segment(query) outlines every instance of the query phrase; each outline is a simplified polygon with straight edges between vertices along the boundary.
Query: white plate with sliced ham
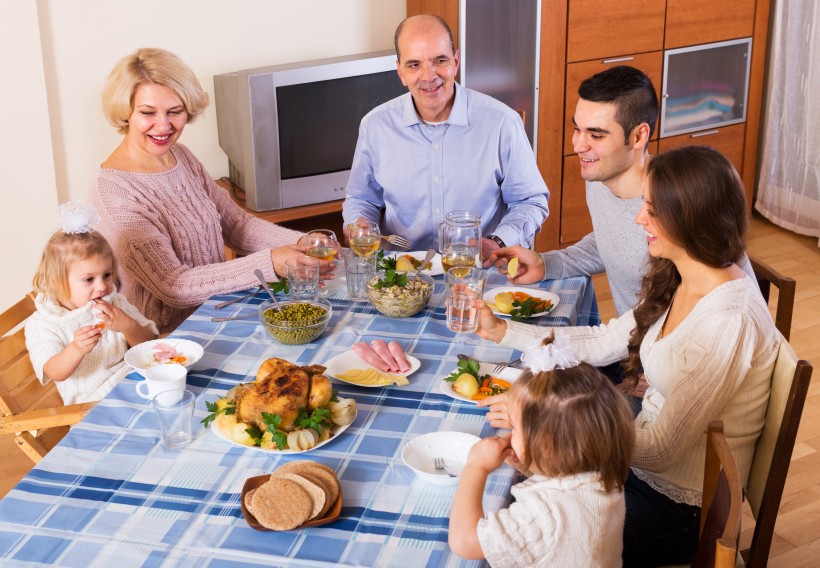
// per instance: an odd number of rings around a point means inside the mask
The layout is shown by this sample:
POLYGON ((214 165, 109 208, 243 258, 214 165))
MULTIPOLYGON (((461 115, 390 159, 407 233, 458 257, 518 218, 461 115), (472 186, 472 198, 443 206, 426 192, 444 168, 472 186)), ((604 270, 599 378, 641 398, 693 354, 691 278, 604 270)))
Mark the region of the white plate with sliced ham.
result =
POLYGON ((190 340, 169 338, 147 341, 137 345, 128 350, 124 357, 125 362, 140 374, 144 376, 146 369, 155 365, 165 363, 177 363, 187 367, 197 362, 204 355, 204 350, 201 345, 190 340))
POLYGON ((413 356, 405 355, 410 367, 406 372, 394 372, 384 371, 367 362, 351 350, 334 357, 323 364, 326 368, 325 374, 330 376, 337 380, 358 386, 372 388, 388 386, 395 384, 402 384, 401 376, 406 378, 420 368, 421 362, 413 356), (359 370, 364 372, 358 374, 354 372, 359 370), (370 370, 376 373, 366 373, 370 370))

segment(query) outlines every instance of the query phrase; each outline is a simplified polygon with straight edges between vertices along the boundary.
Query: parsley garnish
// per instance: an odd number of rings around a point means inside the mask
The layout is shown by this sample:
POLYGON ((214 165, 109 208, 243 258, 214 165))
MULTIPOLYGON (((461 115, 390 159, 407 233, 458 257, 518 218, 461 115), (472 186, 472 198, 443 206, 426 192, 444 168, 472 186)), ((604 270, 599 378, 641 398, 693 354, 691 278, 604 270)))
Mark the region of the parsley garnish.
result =
POLYGON ((522 302, 515 300, 513 303, 514 308, 509 314, 514 321, 521 321, 532 316, 533 314, 542 312, 551 308, 551 303, 549 300, 545 300, 535 297, 530 297, 522 302))
MULTIPOLYGON (((281 416, 275 413, 262 412, 261 415, 263 421, 266 425, 266 432, 270 432, 272 440, 280 450, 287 448, 287 435, 277 428, 281 424, 282 420, 281 416)), ((259 438, 257 441, 257 446, 261 441, 262 432, 254 426, 259 433, 259 438)), ((256 439, 253 433, 248 429, 249 434, 256 439)))
POLYGON ((379 250, 377 253, 377 270, 381 270, 385 271, 390 270, 395 270, 396 268, 397 257, 393 256, 385 256, 384 250, 379 250))
POLYGON ((479 384, 480 385, 482 380, 488 375, 480 375, 480 364, 477 360, 471 359, 462 359, 458 361, 457 369, 443 380, 449 382, 453 382, 462 374, 466 373, 474 376, 479 384))
POLYGON ((384 274, 384 278, 378 280, 374 285, 374 289, 389 288, 394 286, 403 287, 407 286, 407 277, 406 273, 398 273, 394 270, 386 270, 384 274))
POLYGON ((330 411, 325 408, 319 408, 314 410, 309 416, 304 408, 301 408, 297 419, 297 423, 302 429, 311 428, 321 435, 324 427, 330 427, 332 424, 330 417, 330 411))
POLYGON ((275 282, 270 282, 269 284, 274 294, 281 292, 286 295, 289 291, 289 282, 286 278, 275 282))
POLYGON ((235 414, 235 401, 231 400, 230 399, 224 407, 220 408, 218 402, 211 402, 205 401, 206 407, 210 413, 200 421, 207 428, 219 414, 231 415, 235 414))

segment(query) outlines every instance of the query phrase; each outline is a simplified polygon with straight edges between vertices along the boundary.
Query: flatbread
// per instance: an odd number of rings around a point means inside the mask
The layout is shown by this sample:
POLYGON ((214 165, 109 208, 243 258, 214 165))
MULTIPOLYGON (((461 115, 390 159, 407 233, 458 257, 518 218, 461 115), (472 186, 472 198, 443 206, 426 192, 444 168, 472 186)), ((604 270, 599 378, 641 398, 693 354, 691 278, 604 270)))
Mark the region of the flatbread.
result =
POLYGON ((305 460, 297 460, 283 465, 273 472, 272 478, 287 473, 294 473, 316 483, 317 481, 327 488, 326 509, 320 513, 320 517, 324 515, 335 503, 339 496, 340 492, 340 485, 335 471, 331 468, 321 463, 305 460))
POLYGON ((307 491, 299 484, 289 479, 278 477, 272 479, 255 490, 251 499, 249 510, 259 523, 269 529, 277 531, 291 530, 304 523, 310 516, 313 510, 313 501, 307 491))
POLYGON ((325 504, 328 500, 325 488, 318 484, 310 480, 304 476, 286 472, 280 475, 280 477, 293 481, 300 485, 310 496, 312 500, 313 506, 309 520, 317 518, 322 514, 324 509, 326 512, 325 504))

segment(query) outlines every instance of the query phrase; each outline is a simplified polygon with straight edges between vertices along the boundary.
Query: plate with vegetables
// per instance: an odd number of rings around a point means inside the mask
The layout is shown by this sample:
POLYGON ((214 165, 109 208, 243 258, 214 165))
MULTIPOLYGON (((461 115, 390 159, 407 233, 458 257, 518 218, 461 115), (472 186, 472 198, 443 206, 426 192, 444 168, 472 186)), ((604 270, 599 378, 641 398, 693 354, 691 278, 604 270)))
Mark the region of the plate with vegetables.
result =
MULTIPOLYGON (((418 269, 422 261, 426 258, 427 251, 413 251, 405 253, 396 253, 390 252, 386 253, 380 250, 378 254, 379 269, 384 270, 391 269, 400 272, 406 272, 418 269)), ((443 274, 443 268, 441 262, 441 255, 438 253, 428 262, 428 266, 422 268, 422 272, 425 272, 431 276, 435 276, 443 274)))
POLYGON ((443 379, 440 385, 440 390, 445 394, 455 399, 474 403, 488 397, 507 392, 515 381, 519 378, 524 370, 508 367, 495 374, 490 373, 494 366, 493 364, 482 364, 472 359, 465 359, 458 362, 458 367, 449 375, 443 379))
POLYGON ((508 316, 517 321, 549 315, 561 299, 554 293, 542 289, 504 286, 492 289, 484 294, 483 299, 496 315, 508 316))

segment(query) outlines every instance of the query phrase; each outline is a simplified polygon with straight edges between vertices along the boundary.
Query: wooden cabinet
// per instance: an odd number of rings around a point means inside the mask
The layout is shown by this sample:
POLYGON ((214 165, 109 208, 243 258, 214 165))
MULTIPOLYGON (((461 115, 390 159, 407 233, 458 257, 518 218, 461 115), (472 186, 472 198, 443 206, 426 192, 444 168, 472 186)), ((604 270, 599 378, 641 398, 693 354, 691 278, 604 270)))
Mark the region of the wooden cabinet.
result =
MULTIPOLYGON (((585 202, 584 185, 577 168, 577 158, 572 153, 572 120, 580 81, 609 65, 626 64, 642 69, 650 76, 659 92, 663 84, 663 50, 750 37, 752 41, 745 123, 714 129, 704 126, 703 130, 650 142, 650 153, 664 151, 686 144, 709 144, 723 151, 738 168, 751 201, 755 180, 770 0, 541 0, 538 106, 537 163, 550 191, 550 215, 536 238, 536 250, 543 251, 569 245, 585 235, 591 228, 585 202)), ((407 0, 408 15, 433 12, 444 18, 457 33, 459 0, 407 0)), ((505 29, 498 34, 510 34, 505 29)), ((657 127, 653 139, 659 136, 657 127)))

